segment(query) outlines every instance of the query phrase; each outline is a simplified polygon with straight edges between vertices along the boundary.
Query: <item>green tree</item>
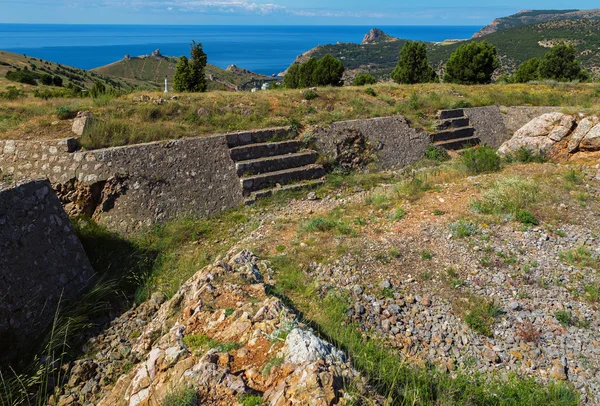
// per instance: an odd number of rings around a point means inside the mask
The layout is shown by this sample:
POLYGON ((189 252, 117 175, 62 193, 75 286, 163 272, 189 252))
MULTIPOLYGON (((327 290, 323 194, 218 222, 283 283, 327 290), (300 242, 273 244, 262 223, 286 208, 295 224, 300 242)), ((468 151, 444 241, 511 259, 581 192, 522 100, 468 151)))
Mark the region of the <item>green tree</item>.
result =
POLYGON ((288 69, 284 76, 283 85, 287 88, 299 88, 299 76, 300 64, 294 63, 288 69))
POLYGON ((444 78, 446 82, 462 84, 486 84, 491 82, 493 73, 499 66, 496 48, 492 45, 485 41, 479 42, 472 41, 464 44, 457 48, 451 56, 446 64, 446 72, 444 78))
POLYGON ((342 86, 343 84, 342 78, 345 69, 342 62, 329 54, 325 54, 317 63, 313 72, 313 85, 324 86, 342 86))
POLYGON ((525 83, 536 80, 540 79, 539 69, 542 59, 538 58, 533 58, 524 62, 519 66, 517 70, 511 78, 511 81, 515 83, 525 83))
POLYGON ((372 75, 369 73, 364 73, 357 75, 354 80, 353 83, 354 86, 361 86, 373 84, 377 83, 377 79, 372 75))
POLYGON ((205 69, 207 64, 207 56, 205 52, 204 54, 202 43, 198 43, 198 44, 194 41, 192 41, 190 54, 191 58, 191 63, 193 74, 193 83, 194 83, 192 91, 199 92, 205 92, 208 86, 206 77, 205 73, 205 69))
POLYGON ((437 76, 435 71, 429 63, 427 57, 427 50, 424 42, 407 41, 402 48, 400 52, 400 56, 397 65, 391 75, 392 79, 397 83, 411 84, 418 83, 425 83, 435 81, 437 76))
POLYGON ((176 69, 173 80, 173 89, 177 92, 192 92, 194 88, 194 74, 192 66, 189 62, 189 59, 185 56, 181 56, 178 61, 176 65, 176 69))
POLYGON ((310 87, 315 85, 315 71, 317 67, 317 60, 312 57, 305 62, 300 65, 298 77, 298 87, 303 88, 310 87))
POLYGON ((189 59, 185 56, 181 56, 176 64, 176 68, 173 80, 173 89, 177 92, 205 92, 207 89, 207 81, 205 73, 205 68, 207 64, 207 56, 203 51, 202 44, 192 41, 190 53, 191 59, 189 59))
POLYGON ((572 45, 567 45, 563 41, 550 50, 544 57, 539 66, 539 74, 542 79, 551 79, 561 81, 588 80, 588 74, 580 65, 576 58, 576 48, 572 45))
POLYGON ((43 74, 40 79, 40 80, 43 85, 47 85, 49 86, 53 84, 53 80, 51 75, 47 74, 43 74))
POLYGON ((61 87, 63 84, 63 79, 59 76, 54 76, 52 79, 53 84, 58 87, 61 87))

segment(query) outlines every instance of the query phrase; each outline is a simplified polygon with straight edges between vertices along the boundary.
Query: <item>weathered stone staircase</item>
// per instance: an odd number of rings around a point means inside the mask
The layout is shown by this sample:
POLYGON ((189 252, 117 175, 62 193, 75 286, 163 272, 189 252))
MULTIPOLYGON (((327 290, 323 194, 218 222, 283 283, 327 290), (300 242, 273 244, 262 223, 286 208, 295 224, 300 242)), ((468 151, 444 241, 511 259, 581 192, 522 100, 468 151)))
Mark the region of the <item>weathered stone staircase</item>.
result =
POLYGON ((227 134, 226 140, 229 147, 231 157, 236 164, 236 168, 244 194, 247 198, 246 202, 250 203, 257 199, 268 197, 277 192, 287 190, 295 190, 320 184, 324 182, 321 178, 326 174, 323 166, 316 164, 317 158, 317 152, 310 150, 302 150, 302 142, 294 138, 295 133, 286 127, 261 131, 227 134))
POLYGON ((480 138, 475 135, 475 130, 470 124, 470 120, 465 114, 463 109, 454 109, 450 110, 442 110, 438 112, 438 119, 437 132, 431 135, 434 145, 449 150, 457 151, 477 145, 481 142, 480 138))

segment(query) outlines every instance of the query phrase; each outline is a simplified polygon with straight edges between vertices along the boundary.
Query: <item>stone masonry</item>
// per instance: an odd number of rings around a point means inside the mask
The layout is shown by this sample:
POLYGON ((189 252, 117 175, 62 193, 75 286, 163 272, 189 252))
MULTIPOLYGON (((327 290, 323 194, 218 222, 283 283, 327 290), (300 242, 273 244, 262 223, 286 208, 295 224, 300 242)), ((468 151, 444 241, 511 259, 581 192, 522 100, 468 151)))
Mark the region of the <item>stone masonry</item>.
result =
POLYGON ((16 187, 0 186, 0 360, 14 357, 20 349, 31 343, 52 321, 58 305, 77 296, 94 277, 94 272, 68 218, 48 180, 29 182, 16 187))

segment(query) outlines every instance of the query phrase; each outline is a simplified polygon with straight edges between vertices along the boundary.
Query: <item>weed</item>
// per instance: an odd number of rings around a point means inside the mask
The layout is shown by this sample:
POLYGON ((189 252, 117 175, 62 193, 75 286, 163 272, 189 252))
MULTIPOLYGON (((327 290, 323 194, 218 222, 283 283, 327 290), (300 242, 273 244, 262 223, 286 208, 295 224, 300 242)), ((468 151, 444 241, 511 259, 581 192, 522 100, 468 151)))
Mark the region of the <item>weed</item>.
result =
POLYGON ((436 146, 432 145, 428 146, 424 154, 425 158, 432 160, 436 162, 442 162, 450 160, 450 156, 446 149, 441 148, 436 146))
POLYGON ((526 342, 533 343, 538 343, 541 336, 541 331, 537 328, 534 325, 530 320, 527 320, 522 322, 517 325, 517 336, 522 340, 526 342))
POLYGON ((446 214, 447 213, 441 210, 436 209, 436 210, 433 211, 433 215, 437 216, 441 216, 446 214))
POLYGON ((318 217, 311 220, 305 223, 302 227, 304 231, 309 232, 319 232, 336 231, 340 234, 349 235, 354 233, 353 229, 342 221, 340 220, 330 220, 322 217, 318 217))
POLYGON ((572 184, 577 184, 581 182, 583 177, 580 171, 579 171, 575 169, 571 168, 565 173, 564 177, 565 181, 572 184))
POLYGON ((574 326, 578 328, 589 328, 591 322, 584 320, 578 318, 568 311, 564 310, 559 310, 554 313, 556 319, 559 323, 565 327, 569 327, 574 326))
POLYGON ((395 210, 393 217, 392 215, 392 220, 396 221, 400 221, 401 220, 405 217, 406 213, 406 212, 403 208, 399 207, 395 210))
POLYGON ((422 260, 426 260, 428 261, 433 259, 433 255, 430 251, 424 250, 422 251, 421 252, 421 256, 422 260))
POLYGON ((200 400, 198 394, 195 389, 191 388, 177 388, 179 389, 174 389, 166 393, 162 403, 163 406, 193 406, 200 405, 200 400))
POLYGON ((74 118, 76 116, 76 112, 73 111, 70 106, 66 106, 62 105, 64 106, 58 106, 56 109, 56 115, 59 120, 65 120, 74 118))
POLYGON ((286 250, 286 246, 284 245, 277 245, 276 250, 279 253, 284 252, 286 250))
POLYGON ((224 312, 225 317, 228 317, 232 315, 235 311, 235 310, 231 308, 227 308, 226 310, 225 308, 225 314, 224 312))
POLYGON ((482 301, 478 303, 466 314, 465 319, 466 324, 473 330, 485 336, 490 337, 492 336, 492 327, 498 317, 502 314, 502 309, 495 303, 482 301))
POLYGON ((183 340, 187 347, 192 350, 206 350, 210 349, 215 348, 220 344, 217 340, 212 339, 204 334, 192 334, 184 337, 183 340))
POLYGON ((410 180, 401 183, 395 186, 395 191, 399 198, 403 198, 412 201, 418 200, 422 195, 425 192, 431 189, 431 185, 425 179, 424 175, 414 174, 410 180))
POLYGON ((540 153, 537 154, 523 147, 521 147, 511 155, 507 157, 507 161, 511 162, 526 163, 543 163, 548 161, 547 157, 540 153))
POLYGON ((395 258, 397 258, 396 259, 401 257, 401 254, 400 250, 396 248, 391 248, 389 252, 390 257, 395 258))
POLYGON ((366 204, 374 206, 378 209, 385 209, 389 207, 391 200, 389 196, 379 194, 375 194, 367 197, 366 201, 366 204))
POLYGON ((468 172, 473 175, 498 171, 501 167, 501 159, 494 148, 484 145, 476 148, 467 149, 461 156, 461 163, 466 167, 468 172))
POLYGON ((479 233, 479 227, 473 222, 462 219, 458 221, 449 225, 449 227, 453 235, 454 236, 460 238, 469 237, 479 233))
POLYGON ((389 257, 386 253, 381 252, 377 252, 374 257, 376 261, 381 262, 379 263, 387 264, 390 262, 390 258, 389 257))
POLYGON ((311 90, 305 90, 302 94, 303 99, 308 101, 316 99, 318 96, 319 95, 315 92, 311 90))
POLYGON ((595 257, 589 249, 583 246, 578 247, 578 248, 565 251, 559 253, 559 258, 570 265, 582 268, 588 267, 598 269, 600 266, 598 259, 595 257))
POLYGON ((244 406, 260 406, 263 404, 262 400, 262 396, 256 395, 242 394, 244 395, 240 395, 238 399, 240 403, 244 406))
POLYGON ((429 281, 432 277, 432 275, 431 274, 427 272, 422 272, 420 276, 423 281, 429 281))
POLYGON ((277 366, 278 367, 282 365, 284 361, 284 357, 275 357, 270 359, 269 359, 265 365, 262 372, 262 375, 266 377, 270 375, 272 368, 277 366))
POLYGON ((586 299, 591 303, 596 303, 600 302, 600 286, 596 285, 587 285, 583 287, 585 294, 586 299))
POLYGON ((482 199, 473 203, 473 208, 477 211, 487 214, 495 213, 498 214, 507 214, 515 218, 520 211, 528 210, 538 199, 539 193, 539 188, 535 181, 516 176, 512 176, 501 179, 494 183, 492 187, 484 193, 482 199))

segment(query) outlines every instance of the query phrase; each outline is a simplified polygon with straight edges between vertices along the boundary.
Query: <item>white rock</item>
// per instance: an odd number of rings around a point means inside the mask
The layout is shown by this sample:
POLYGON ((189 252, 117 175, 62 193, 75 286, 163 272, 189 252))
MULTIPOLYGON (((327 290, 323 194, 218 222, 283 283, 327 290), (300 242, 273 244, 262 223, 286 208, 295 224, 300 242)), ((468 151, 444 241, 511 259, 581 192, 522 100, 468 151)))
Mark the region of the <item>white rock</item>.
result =
POLYGON ((72 130, 73 133, 79 136, 82 136, 92 123, 93 123, 94 119, 91 112, 87 111, 80 111, 77 115, 73 123, 72 130))
POLYGON ((579 147, 580 143, 595 125, 597 125, 599 121, 598 117, 590 117, 582 120, 578 125, 576 129, 570 139, 568 145, 568 151, 571 153, 575 152, 579 147))
POLYGON ((315 336, 312 332, 298 328, 296 328, 289 333, 286 339, 286 345, 287 349, 285 357, 285 362, 298 365, 315 362, 319 360, 323 360, 330 363, 337 362, 344 362, 345 358, 343 353, 332 345, 315 336))
POLYGON ((520 149, 523 148, 535 153, 547 153, 555 143, 561 141, 570 134, 575 124, 575 117, 556 112, 554 113, 547 113, 532 120, 516 132, 513 137, 499 148, 499 153, 504 155, 515 152, 520 149))
POLYGON ((582 140, 579 146, 581 150, 590 151, 596 151, 600 150, 600 124, 595 125, 586 135, 582 140))

